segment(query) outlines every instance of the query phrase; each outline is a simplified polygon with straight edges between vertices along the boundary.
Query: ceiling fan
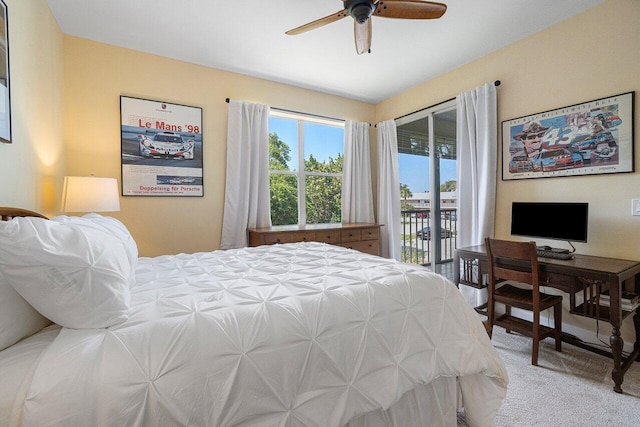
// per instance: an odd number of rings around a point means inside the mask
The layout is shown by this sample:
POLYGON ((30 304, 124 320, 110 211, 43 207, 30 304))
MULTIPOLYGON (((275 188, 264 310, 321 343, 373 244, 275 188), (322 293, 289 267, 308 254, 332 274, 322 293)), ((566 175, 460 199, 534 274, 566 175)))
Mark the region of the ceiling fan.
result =
POLYGON ((349 15, 354 19, 354 32, 356 49, 358 54, 370 52, 372 28, 370 16, 378 16, 387 18, 410 19, 438 19, 445 13, 447 6, 441 3, 419 0, 344 0, 344 9, 336 13, 295 28, 286 32, 287 35, 296 35, 325 25, 339 20, 349 15))

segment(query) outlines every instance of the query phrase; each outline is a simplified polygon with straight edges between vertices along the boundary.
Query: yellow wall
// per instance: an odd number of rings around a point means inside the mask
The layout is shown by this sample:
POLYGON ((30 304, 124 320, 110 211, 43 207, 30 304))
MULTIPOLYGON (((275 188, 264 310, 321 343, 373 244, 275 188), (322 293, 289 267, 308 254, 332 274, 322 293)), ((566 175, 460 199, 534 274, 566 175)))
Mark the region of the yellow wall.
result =
MULTIPOLYGON (((498 88, 498 122, 544 111, 626 92, 640 90, 640 3, 636 0, 610 0, 605 3, 548 29, 391 98, 376 106, 376 122, 400 116, 407 113, 454 97, 460 92, 470 90, 485 83, 500 79, 502 83, 498 88)), ((623 174, 507 181, 497 180, 496 237, 510 238, 510 210, 512 201, 589 201, 589 223, 588 244, 576 244, 579 253, 640 260, 640 216, 631 217, 631 198, 640 198, 640 172, 623 174)), ((635 108, 634 127, 636 153, 635 170, 639 170, 640 108, 635 108)), ((498 170, 501 175, 501 158, 498 158, 498 170)), ((539 244, 555 244, 551 241, 539 244)))
POLYGON ((228 107, 225 97, 266 104, 276 107, 372 123, 376 113, 374 105, 178 61, 72 37, 64 36, 65 94, 65 133, 67 152, 67 174, 120 177, 120 95, 165 101, 203 108, 204 197, 121 197, 121 212, 112 214, 127 225, 137 242, 142 255, 149 256, 171 253, 213 250, 219 248, 222 223, 225 184, 227 115, 228 107))
POLYGON ((12 144, 0 144, 0 205, 27 208, 51 215, 59 208, 59 195, 64 174, 63 93, 62 35, 57 24, 44 0, 4 0, 8 11, 10 66, 10 78, 12 121, 12 144))

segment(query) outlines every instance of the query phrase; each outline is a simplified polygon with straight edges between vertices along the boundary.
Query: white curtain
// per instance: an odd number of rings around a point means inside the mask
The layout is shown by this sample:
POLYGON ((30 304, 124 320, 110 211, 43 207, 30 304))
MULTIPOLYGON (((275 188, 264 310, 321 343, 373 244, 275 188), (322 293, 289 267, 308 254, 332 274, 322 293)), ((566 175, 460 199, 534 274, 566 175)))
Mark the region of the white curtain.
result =
POLYGON ((344 145, 344 159, 342 193, 342 223, 375 223, 371 180, 371 168, 369 134, 370 123, 357 122, 349 120, 345 121, 344 145))
MULTIPOLYGON (((457 95, 457 110, 458 206, 458 226, 459 234, 458 243, 459 247, 483 244, 485 237, 494 237, 497 160, 497 110, 496 89, 494 84, 486 84, 471 91, 457 95)), ((486 302, 486 292, 478 292, 474 289, 461 287, 464 296, 474 307, 486 302)))
POLYGON ((227 157, 225 199, 221 245, 222 249, 238 248, 247 246, 247 228, 271 227, 269 180, 269 106, 238 101, 230 99, 229 105, 227 140, 227 157))
POLYGON ((381 255, 385 257, 400 260, 400 229, 401 224, 400 201, 400 189, 396 125, 394 119, 377 124, 378 136, 378 211, 378 222, 383 225, 380 233, 381 255))

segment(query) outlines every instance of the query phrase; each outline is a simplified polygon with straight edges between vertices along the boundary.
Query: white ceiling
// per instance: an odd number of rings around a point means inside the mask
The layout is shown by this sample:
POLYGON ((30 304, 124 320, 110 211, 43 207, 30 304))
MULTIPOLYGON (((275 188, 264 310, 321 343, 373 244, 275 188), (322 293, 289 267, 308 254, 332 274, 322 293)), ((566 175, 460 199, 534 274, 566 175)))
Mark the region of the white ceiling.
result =
POLYGON ((285 31, 342 10, 342 0, 47 0, 47 1, 62 31, 66 34, 207 66, 253 76, 368 102, 376 103, 418 84, 442 74, 601 3, 606 0, 440 0, 449 6, 444 16, 437 20, 402 20, 373 17, 373 36, 371 53, 357 56, 353 39, 353 20, 349 17, 303 34, 292 36, 284 35, 285 31))

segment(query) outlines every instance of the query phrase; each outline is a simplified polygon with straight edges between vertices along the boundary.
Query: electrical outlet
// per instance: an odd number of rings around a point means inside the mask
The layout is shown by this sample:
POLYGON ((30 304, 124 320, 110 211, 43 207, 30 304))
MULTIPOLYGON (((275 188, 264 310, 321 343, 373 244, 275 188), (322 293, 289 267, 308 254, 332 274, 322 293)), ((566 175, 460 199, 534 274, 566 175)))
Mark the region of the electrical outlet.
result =
POLYGON ((640 216, 640 199, 632 199, 632 215, 635 216, 640 216))

